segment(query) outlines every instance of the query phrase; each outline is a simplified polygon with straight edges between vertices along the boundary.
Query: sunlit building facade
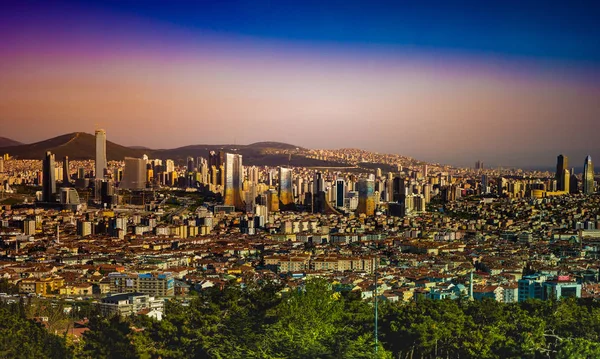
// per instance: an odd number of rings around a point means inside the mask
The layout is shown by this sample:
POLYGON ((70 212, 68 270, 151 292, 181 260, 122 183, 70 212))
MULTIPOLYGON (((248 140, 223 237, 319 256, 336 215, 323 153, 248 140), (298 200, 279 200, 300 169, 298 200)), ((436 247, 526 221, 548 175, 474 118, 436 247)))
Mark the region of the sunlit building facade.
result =
POLYGON ((584 166, 583 179, 583 193, 586 194, 590 194, 594 193, 594 170, 592 161, 591 156, 587 156, 585 160, 584 166))
POLYGON ((225 205, 233 206, 238 210, 244 210, 244 204, 242 195, 243 173, 242 155, 237 154, 225 153, 224 176, 225 187, 224 202, 225 205))
POLYGON ((374 215, 375 211, 375 184, 374 180, 370 179, 361 179, 358 183, 358 195, 359 193, 357 213, 364 214, 368 216, 374 215))
POLYGON ((294 203, 292 180, 292 169, 281 167, 279 169, 279 199, 282 205, 286 206, 294 203))

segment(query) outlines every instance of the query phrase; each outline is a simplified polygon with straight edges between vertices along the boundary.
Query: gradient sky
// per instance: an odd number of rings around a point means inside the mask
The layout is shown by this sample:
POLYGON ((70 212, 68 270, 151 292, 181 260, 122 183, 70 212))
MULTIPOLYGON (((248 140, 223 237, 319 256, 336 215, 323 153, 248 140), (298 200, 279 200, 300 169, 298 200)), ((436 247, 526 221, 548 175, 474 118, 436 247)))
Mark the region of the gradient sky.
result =
POLYGON ((122 144, 164 148, 204 143, 250 143, 260 141, 280 141, 313 148, 353 147, 412 156, 419 159, 458 165, 471 165, 479 158, 488 164, 508 166, 552 166, 559 152, 567 154, 574 165, 582 165, 586 153, 600 161, 600 2, 545 2, 443 1, 297 1, 167 1, 41 2, 4 0, 0 4, 0 135, 28 143, 75 131, 93 132, 95 127, 105 127, 109 140, 122 144))

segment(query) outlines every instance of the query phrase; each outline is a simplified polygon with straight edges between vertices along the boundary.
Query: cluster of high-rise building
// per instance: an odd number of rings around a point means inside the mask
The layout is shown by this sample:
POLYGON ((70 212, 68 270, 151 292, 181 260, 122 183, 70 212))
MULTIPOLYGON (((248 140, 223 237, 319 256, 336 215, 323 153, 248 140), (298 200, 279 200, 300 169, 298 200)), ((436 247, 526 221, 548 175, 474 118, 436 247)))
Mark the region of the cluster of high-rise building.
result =
POLYGON ((93 173, 86 173, 83 168, 77 168, 73 176, 68 156, 63 158, 62 165, 57 167, 55 156, 49 152, 45 156, 39 181, 43 188, 38 200, 44 203, 60 203, 66 206, 76 206, 80 204, 74 188, 85 188, 90 187, 94 189, 93 203, 111 207, 120 203, 119 190, 137 191, 165 187, 175 187, 214 193, 222 199, 223 210, 244 212, 252 216, 282 210, 297 210, 329 214, 357 213, 371 216, 378 212, 401 217, 407 214, 425 212, 428 203, 436 196, 443 201, 454 201, 471 194, 537 198, 572 193, 591 194, 595 192, 594 171, 591 156, 586 156, 581 176, 576 175, 573 169, 569 170, 569 159, 562 154, 557 157, 555 177, 537 178, 520 178, 484 169, 483 161, 476 161, 474 174, 481 179, 473 181, 468 173, 451 173, 429 170, 427 163, 385 172, 378 168, 371 174, 338 171, 327 169, 321 171, 304 168, 270 167, 244 166, 242 154, 211 151, 204 157, 187 157, 183 166, 178 166, 172 159, 126 158, 122 163, 108 165, 106 150, 106 132, 98 129, 95 133, 96 153, 93 173), (57 192, 57 182, 63 184, 57 192))
MULTIPOLYGON (((573 193, 580 193, 578 179, 575 175, 574 169, 569 170, 569 165, 568 157, 561 154, 557 158, 556 177, 556 190, 560 192, 573 193)), ((584 194, 591 194, 595 192, 594 177, 594 171, 591 156, 588 155, 585 159, 583 168, 582 181, 582 188, 581 192, 584 194)))

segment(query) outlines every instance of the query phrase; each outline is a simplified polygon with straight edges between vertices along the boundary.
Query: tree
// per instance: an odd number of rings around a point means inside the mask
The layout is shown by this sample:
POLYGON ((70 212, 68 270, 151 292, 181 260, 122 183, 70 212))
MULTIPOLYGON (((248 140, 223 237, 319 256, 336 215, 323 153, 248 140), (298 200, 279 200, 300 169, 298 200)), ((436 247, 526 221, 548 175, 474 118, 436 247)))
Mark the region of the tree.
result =
POLYGON ((117 359, 138 358, 135 347, 132 343, 132 331, 128 320, 116 315, 109 318, 95 317, 91 318, 89 324, 89 330, 84 333, 84 343, 82 358, 117 359))
POLYGON ((0 304, 0 358, 72 358, 72 353, 66 345, 65 339, 50 333, 39 324, 26 318, 23 311, 19 310, 20 304, 0 304))

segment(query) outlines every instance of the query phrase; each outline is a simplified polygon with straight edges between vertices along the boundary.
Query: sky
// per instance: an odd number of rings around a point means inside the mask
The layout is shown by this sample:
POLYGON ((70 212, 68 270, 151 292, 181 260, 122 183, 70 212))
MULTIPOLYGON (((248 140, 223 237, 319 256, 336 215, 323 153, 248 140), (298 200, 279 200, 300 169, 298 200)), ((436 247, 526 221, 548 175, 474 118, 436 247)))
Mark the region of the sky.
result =
POLYGON ((480 160, 491 166, 551 167, 562 152, 576 165, 588 154, 600 160, 600 50, 600 2, 506 1, 247 1, 45 1, 5 0, 0 3, 0 136, 29 143, 76 131, 92 133, 95 128, 105 128, 109 140, 124 145, 139 145, 154 148, 171 148, 194 144, 249 143, 261 141, 278 141, 311 148, 355 148, 404 155, 427 161, 466 166, 480 160))

